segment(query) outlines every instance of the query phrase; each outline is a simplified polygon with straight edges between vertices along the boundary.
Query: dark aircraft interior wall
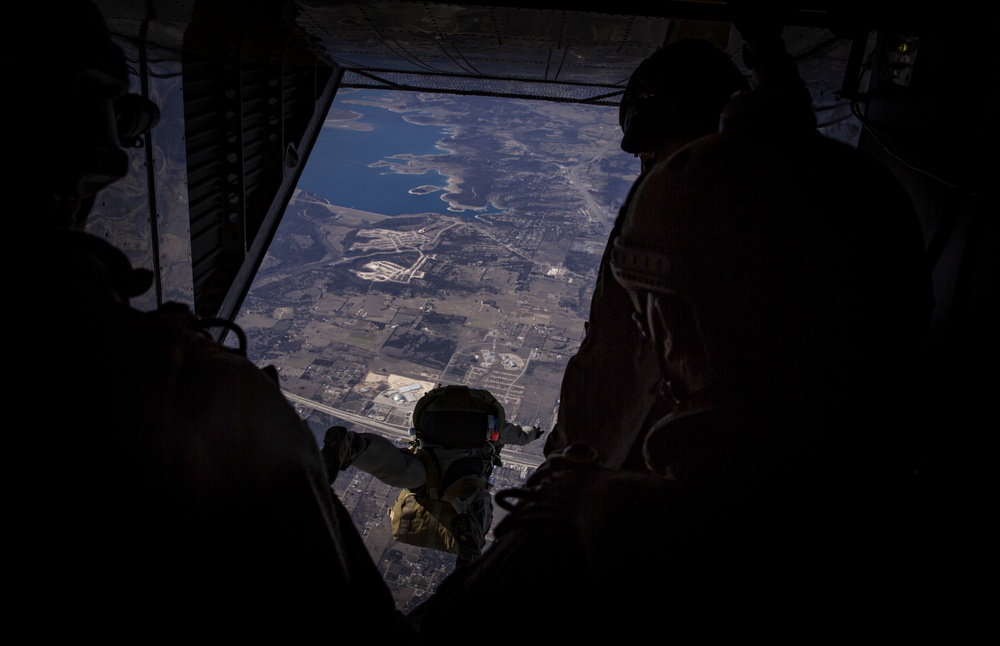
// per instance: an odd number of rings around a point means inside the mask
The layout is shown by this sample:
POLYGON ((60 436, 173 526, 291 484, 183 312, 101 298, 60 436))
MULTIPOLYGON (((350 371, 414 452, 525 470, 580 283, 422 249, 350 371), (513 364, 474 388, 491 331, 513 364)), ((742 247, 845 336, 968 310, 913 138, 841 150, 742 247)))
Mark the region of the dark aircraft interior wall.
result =
POLYGON ((995 361, 996 300, 997 214, 995 195, 989 188, 996 178, 997 57, 992 41, 996 32, 996 20, 975 21, 958 14, 945 14, 914 28, 880 29, 872 63, 872 82, 861 106, 864 124, 858 145, 892 170, 909 192, 921 219, 933 274, 935 306, 926 358, 927 383, 921 401, 922 427, 911 429, 924 457, 921 480, 926 490, 928 532, 950 527, 963 534, 971 553, 990 534, 982 510, 992 489, 993 455, 986 448, 985 420, 991 419, 995 361))
POLYGON ((984 200, 988 182, 995 180, 997 82, 991 25, 957 24, 954 19, 942 17, 933 28, 880 30, 872 62, 872 79, 863 113, 864 126, 858 147, 872 154, 892 170, 908 190, 921 217, 930 261, 934 269, 935 304, 929 360, 936 365, 933 373, 940 376, 940 397, 947 402, 947 417, 963 429, 973 422, 973 411, 981 410, 985 384, 974 362, 983 349, 995 344, 986 336, 996 318, 988 304, 996 295, 995 279, 987 277, 987 265, 994 266, 997 239, 995 205, 989 214, 984 200))

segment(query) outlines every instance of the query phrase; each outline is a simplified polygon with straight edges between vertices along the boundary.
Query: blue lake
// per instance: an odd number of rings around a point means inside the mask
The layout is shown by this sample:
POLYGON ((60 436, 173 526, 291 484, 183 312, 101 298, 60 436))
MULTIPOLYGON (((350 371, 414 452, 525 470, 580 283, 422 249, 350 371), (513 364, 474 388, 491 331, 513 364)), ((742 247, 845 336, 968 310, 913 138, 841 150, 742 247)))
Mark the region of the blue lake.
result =
MULTIPOLYGON (((441 190, 422 195, 408 193, 412 189, 427 185, 446 188, 448 178, 434 171, 418 175, 397 173, 384 166, 371 167, 378 162, 400 154, 429 155, 446 153, 435 145, 449 136, 443 127, 415 125, 406 121, 403 114, 380 107, 350 103, 341 104, 339 95, 332 107, 363 114, 352 122, 369 124, 370 131, 326 125, 322 129, 298 183, 298 187, 324 198, 333 204, 390 216, 427 212, 455 214, 441 198, 445 191, 441 190)), ((386 92, 364 90, 343 95, 343 100, 375 99, 386 92)))

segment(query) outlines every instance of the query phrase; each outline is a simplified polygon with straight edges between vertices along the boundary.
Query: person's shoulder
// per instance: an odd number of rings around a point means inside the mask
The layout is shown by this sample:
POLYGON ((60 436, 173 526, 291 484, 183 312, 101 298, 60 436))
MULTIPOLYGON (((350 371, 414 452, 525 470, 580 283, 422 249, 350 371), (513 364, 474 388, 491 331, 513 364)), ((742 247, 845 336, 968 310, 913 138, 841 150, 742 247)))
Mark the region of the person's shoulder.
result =
POLYGON ((654 166, 650 171, 641 189, 648 185, 662 183, 683 173, 700 172, 702 166, 711 166, 713 162, 707 161, 712 159, 727 149, 733 136, 732 132, 715 132, 696 138, 679 148, 666 159, 654 166))
POLYGON ((147 331, 156 331, 158 342, 173 345, 173 351, 182 353, 184 361, 214 361, 233 370, 246 370, 260 373, 266 376, 246 355, 242 348, 221 342, 210 334, 211 326, 193 312, 187 305, 174 302, 167 302, 157 309, 141 314, 142 320, 137 326, 147 331))

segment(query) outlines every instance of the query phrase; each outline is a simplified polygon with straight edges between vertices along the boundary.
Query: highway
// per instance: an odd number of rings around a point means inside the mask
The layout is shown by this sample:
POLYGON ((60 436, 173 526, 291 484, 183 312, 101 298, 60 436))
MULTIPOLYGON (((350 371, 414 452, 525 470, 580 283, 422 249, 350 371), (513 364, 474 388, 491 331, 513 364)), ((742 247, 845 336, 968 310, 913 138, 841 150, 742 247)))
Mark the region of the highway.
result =
MULTIPOLYGON (((334 408, 308 399, 284 390, 282 392, 291 403, 317 410, 366 427, 388 436, 393 439, 405 441, 410 439, 409 429, 368 418, 364 416, 334 408)), ((501 458, 506 466, 515 466, 537 468, 545 458, 540 456, 504 449, 501 453, 501 458)))

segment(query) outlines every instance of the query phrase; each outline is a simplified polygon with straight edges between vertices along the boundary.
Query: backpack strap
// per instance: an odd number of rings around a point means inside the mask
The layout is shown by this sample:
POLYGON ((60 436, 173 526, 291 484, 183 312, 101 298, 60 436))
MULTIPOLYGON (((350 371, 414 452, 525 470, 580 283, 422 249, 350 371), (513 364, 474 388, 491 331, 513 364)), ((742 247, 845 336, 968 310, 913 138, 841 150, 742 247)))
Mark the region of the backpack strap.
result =
POLYGON ((411 449, 415 455, 419 458, 425 467, 426 475, 425 489, 427 497, 440 500, 443 492, 439 490, 441 482, 439 467, 436 458, 428 451, 413 445, 411 449))

